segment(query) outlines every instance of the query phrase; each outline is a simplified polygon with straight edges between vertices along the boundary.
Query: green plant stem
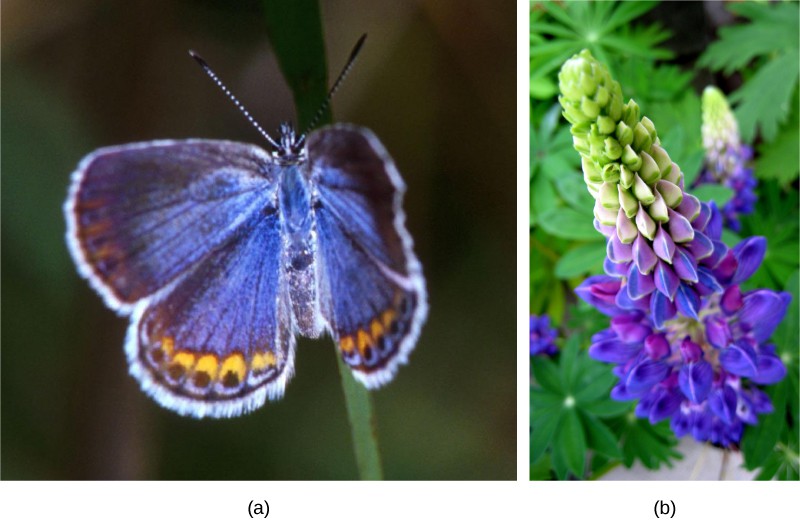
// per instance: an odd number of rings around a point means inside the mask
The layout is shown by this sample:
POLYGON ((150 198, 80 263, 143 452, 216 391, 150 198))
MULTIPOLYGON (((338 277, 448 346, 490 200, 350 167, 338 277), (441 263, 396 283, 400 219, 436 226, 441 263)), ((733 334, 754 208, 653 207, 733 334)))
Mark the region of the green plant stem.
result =
POLYGON ((383 475, 377 438, 376 425, 372 408, 372 400, 368 390, 354 379, 349 368, 337 354, 337 360, 341 378, 352 436, 359 475, 362 480, 381 480, 383 475))

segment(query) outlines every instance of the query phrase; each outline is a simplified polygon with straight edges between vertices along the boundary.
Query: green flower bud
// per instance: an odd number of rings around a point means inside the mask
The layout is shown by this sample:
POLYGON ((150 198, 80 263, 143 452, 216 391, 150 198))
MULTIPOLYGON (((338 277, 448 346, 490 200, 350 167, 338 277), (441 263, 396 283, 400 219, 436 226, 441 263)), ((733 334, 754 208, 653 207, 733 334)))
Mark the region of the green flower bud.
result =
POLYGON ((622 118, 623 108, 622 93, 618 83, 614 81, 613 86, 616 87, 614 94, 611 99, 611 102, 607 109, 609 117, 611 117, 614 121, 618 121, 622 118))
POLYGON ((620 205, 628 218, 633 218, 638 210, 638 201, 629 190, 623 188, 621 184, 617 184, 618 192, 618 200, 620 205))
POLYGON ((601 170, 598 165, 589 159, 584 156, 581 159, 582 167, 585 177, 588 177, 589 181, 594 182, 601 182, 602 180, 601 170))
POLYGON ((666 151, 658 144, 653 144, 649 153, 655 161, 659 169, 661 176, 664 177, 670 173, 672 162, 666 151))
POLYGON ((622 154, 622 148, 619 143, 612 137, 607 137, 604 142, 605 146, 605 154, 608 159, 612 160, 616 160, 620 158, 622 154))
POLYGON ((669 220, 668 213, 668 207, 660 193, 656 190, 654 193, 655 199, 653 203, 648 207, 648 212, 653 219, 658 222, 666 222, 669 220))
POLYGON ((639 201, 645 205, 650 205, 655 199, 653 192, 641 178, 637 173, 634 179, 633 189, 633 193, 639 201))
POLYGON ((657 134, 654 123, 646 116, 641 118, 641 123, 647 130, 652 142, 656 142, 657 138, 657 134))
POLYGON ((635 171, 639 170, 642 164, 642 160, 632 148, 629 144, 628 146, 625 146, 621 159, 624 164, 628 166, 631 170, 635 171))
POLYGON ((600 112, 600 105, 588 97, 584 97, 581 103, 581 110, 588 118, 593 120, 597 118, 600 112))
POLYGON ((662 179, 656 183, 656 188, 663 198, 666 204, 671 208, 677 207, 681 202, 683 198, 683 191, 676 185, 666 180, 662 179))
POLYGON ((620 169, 618 163, 609 163, 603 167, 602 173, 602 177, 604 181, 614 183, 619 182, 620 174, 620 169))
POLYGON ((624 189, 629 189, 633 186, 634 178, 635 173, 629 168, 624 163, 620 167, 620 183, 624 189))
POLYGON ((615 123, 613 119, 607 116, 599 116, 597 122, 597 126, 599 133, 607 135, 612 133, 615 129, 615 123))
POLYGON ((615 134, 617 139, 623 147, 633 144, 633 132, 630 127, 625 124, 624 121, 620 121, 617 125, 615 134))
POLYGON ((642 151, 640 154, 642 161, 642 166, 638 173, 644 182, 648 184, 652 184, 659 180, 660 176, 659 168, 655 160, 646 152, 642 151))
POLYGON ((602 86, 599 86, 595 95, 595 100, 600 107, 604 107, 607 105, 610 98, 610 94, 606 88, 602 86))
POLYGON ((639 121, 639 107, 633 99, 630 99, 623 109, 623 119, 627 126, 634 128, 639 121))
POLYGON ((618 184, 609 182, 604 182, 601 186, 599 190, 597 199, 601 204, 604 207, 615 211, 619 209, 620 205, 617 189, 618 184))
POLYGON ((634 126, 633 135, 634 133, 633 148, 639 151, 644 151, 649 150, 653 142, 647 129, 640 121, 634 126))

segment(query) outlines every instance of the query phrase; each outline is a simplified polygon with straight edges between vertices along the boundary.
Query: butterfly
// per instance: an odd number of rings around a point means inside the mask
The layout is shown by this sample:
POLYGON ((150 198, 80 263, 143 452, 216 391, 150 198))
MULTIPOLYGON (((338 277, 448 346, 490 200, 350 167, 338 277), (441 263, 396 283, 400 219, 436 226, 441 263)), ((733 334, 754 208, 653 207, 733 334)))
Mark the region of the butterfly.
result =
MULTIPOLYGON (((297 334, 314 339, 328 331, 356 380, 374 390, 390 381, 414 348, 427 314, 426 283, 406 225, 402 204, 405 185, 393 161, 377 137, 368 129, 348 124, 326 126, 298 136, 288 122, 281 125, 277 142, 267 135, 199 57, 192 55, 271 143, 271 153, 253 144, 204 139, 160 140, 101 148, 83 158, 72 176, 65 211, 68 247, 79 271, 113 311, 130 318, 124 345, 130 372, 157 403, 180 414, 195 417, 231 417, 250 412, 283 395, 286 384, 293 374, 297 334)), ((363 41, 362 36, 328 98, 346 73, 363 41)))

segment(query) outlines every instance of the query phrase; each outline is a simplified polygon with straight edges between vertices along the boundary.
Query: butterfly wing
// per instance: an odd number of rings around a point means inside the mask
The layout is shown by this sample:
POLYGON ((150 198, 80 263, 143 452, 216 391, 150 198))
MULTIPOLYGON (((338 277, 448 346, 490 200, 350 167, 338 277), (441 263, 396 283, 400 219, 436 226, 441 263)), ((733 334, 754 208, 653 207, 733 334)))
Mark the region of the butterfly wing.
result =
POLYGON ((287 293, 280 269, 282 243, 278 213, 274 211, 254 212, 226 242, 201 261, 195 269, 162 295, 136 304, 126 341, 126 350, 132 374, 141 382, 143 389, 164 406, 184 415, 220 417, 236 416, 260 407, 266 400, 280 398, 293 371, 295 342, 287 293))
POLYGON ((307 144, 308 158, 318 197, 315 212, 320 263, 320 310, 328 322, 341 354, 356 378, 370 388, 379 387, 392 379, 399 365, 405 363, 416 342, 427 313, 427 296, 421 267, 413 251, 413 242, 405 227, 402 200, 405 187, 391 159, 380 142, 369 130, 347 125, 335 125, 310 133, 307 144))
POLYGON ((275 170, 267 153, 255 146, 223 141, 197 140, 173 141, 166 140, 141 143, 99 149, 85 158, 74 173, 65 211, 68 224, 67 241, 74 259, 81 273, 103 297, 108 305, 122 314, 130 313, 132 304, 164 287, 226 240, 249 214, 259 209, 275 190, 275 170))
POLYGON ((238 415, 260 406, 268 398, 280 397, 293 370, 294 340, 287 295, 280 276, 282 245, 276 197, 276 171, 269 156, 256 146, 220 141, 189 140, 185 141, 159 141, 101 149, 86 157, 74 174, 66 209, 69 246, 78 267, 111 307, 124 314, 132 314, 125 345, 131 372, 159 403, 184 415, 221 417, 238 415))

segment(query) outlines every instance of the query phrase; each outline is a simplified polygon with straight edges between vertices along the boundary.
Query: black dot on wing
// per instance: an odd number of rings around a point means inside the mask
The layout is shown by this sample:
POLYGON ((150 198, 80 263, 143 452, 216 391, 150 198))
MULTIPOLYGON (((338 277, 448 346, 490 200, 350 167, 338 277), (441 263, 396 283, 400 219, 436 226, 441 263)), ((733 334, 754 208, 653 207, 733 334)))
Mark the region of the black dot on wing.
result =
POLYGON ((229 371, 223 376, 222 381, 222 385, 226 388, 234 388, 238 387, 240 383, 238 375, 233 372, 229 371))

